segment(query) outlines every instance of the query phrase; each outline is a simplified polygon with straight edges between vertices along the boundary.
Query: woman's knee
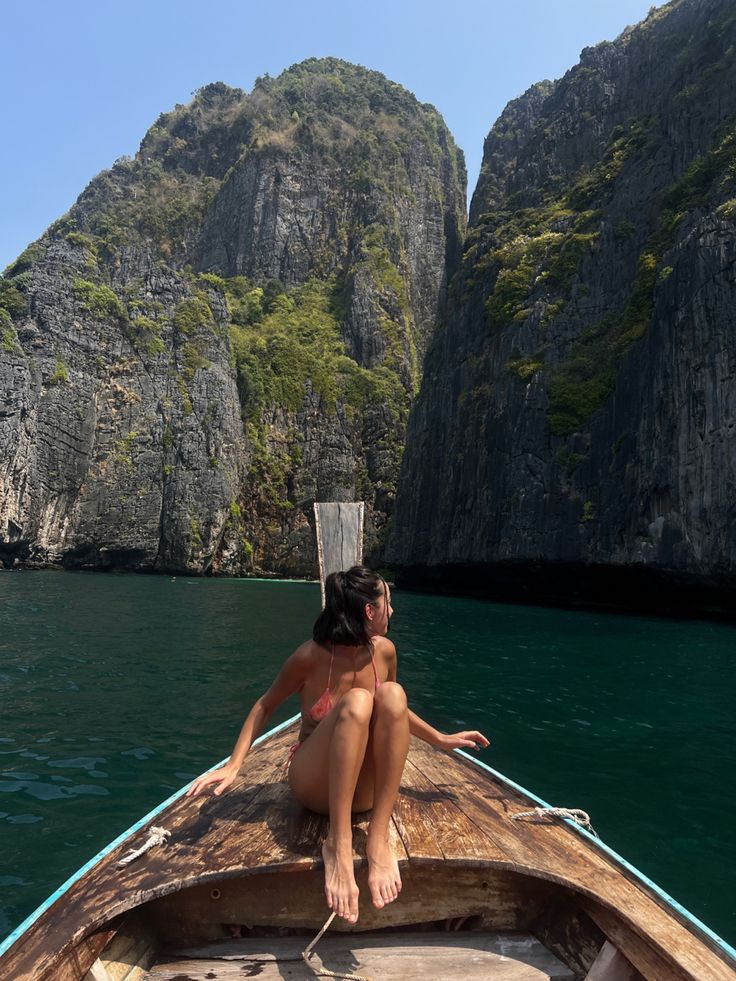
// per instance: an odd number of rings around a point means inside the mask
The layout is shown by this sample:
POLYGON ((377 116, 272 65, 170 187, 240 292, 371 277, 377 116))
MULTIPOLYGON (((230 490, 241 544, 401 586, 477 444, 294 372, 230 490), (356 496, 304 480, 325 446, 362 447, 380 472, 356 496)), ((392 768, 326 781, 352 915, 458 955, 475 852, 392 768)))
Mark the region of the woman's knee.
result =
POLYGON ((374 703, 373 695, 367 690, 360 688, 354 688, 347 692, 340 701, 338 708, 338 717, 343 720, 348 719, 365 725, 369 722, 373 711, 374 703))
POLYGON ((377 690, 374 697, 375 713, 381 715, 387 715, 393 718, 399 718, 405 715, 408 710, 406 694, 402 686, 395 682, 383 682, 377 690))

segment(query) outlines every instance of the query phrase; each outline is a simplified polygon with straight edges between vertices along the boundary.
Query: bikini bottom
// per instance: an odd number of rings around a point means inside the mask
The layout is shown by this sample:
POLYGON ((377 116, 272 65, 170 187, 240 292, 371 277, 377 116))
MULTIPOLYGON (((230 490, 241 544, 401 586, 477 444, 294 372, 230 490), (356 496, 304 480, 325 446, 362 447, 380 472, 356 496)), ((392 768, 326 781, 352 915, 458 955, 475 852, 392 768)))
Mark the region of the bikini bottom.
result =
POLYGON ((287 775, 294 756, 302 744, 302 742, 296 742, 290 746, 287 758, 284 764, 284 770, 287 775))

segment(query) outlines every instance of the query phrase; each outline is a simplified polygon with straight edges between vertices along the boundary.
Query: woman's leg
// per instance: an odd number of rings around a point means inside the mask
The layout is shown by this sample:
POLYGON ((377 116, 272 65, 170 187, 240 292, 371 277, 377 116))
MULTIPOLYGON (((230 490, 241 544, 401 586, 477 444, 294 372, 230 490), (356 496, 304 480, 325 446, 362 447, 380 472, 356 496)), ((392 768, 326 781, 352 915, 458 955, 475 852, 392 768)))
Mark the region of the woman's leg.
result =
POLYGON ((323 850, 326 871, 325 888, 329 906, 351 922, 356 921, 358 891, 353 872, 351 811, 373 810, 368 832, 367 853, 369 868, 368 882, 374 906, 380 908, 397 897, 401 884, 397 861, 389 844, 388 826, 398 793, 409 744, 408 708, 403 687, 386 681, 374 695, 363 689, 351 689, 298 750, 290 767, 289 780, 294 795, 305 806, 317 812, 330 815, 330 831, 323 850))
POLYGON ((289 783, 296 798, 307 807, 319 813, 329 813, 331 828, 322 848, 325 865, 325 890, 328 906, 350 922, 356 922, 358 915, 358 889, 354 879, 351 814, 356 786, 366 752, 373 705, 372 693, 357 687, 345 694, 335 708, 300 747, 291 764, 289 775, 289 783))
MULTIPOLYGON (((401 881, 397 861, 389 842, 389 823, 398 794, 409 745, 409 728, 407 700, 403 688, 395 682, 385 682, 375 692, 368 747, 373 762, 373 811, 369 826, 366 852, 369 865, 368 883, 374 907, 380 908, 396 899, 401 888, 401 881)), ((358 790, 363 778, 362 772, 358 790)))

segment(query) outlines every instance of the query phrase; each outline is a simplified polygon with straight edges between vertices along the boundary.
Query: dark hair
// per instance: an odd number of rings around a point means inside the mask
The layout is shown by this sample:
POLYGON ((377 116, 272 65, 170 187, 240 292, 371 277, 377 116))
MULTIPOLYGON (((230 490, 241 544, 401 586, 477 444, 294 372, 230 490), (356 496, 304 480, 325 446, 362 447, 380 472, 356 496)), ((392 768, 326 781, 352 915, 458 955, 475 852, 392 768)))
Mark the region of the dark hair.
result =
POLYGON ((385 592, 385 582, 379 574, 363 566, 354 566, 350 570, 331 573, 325 581, 325 606, 315 622, 313 630, 313 639, 320 644, 341 644, 349 646, 361 646, 370 644, 370 638, 366 628, 364 607, 366 603, 374 604, 385 592))

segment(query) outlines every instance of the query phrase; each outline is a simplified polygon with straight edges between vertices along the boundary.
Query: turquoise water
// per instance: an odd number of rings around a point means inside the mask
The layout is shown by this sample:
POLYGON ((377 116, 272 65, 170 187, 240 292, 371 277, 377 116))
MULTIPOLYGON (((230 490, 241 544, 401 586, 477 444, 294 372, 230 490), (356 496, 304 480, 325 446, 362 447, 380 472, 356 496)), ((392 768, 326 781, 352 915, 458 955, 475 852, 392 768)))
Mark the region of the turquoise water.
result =
MULTIPOLYGON (((189 779, 229 753, 251 703, 267 687, 283 658, 309 634, 320 603, 316 584, 55 573, 0 573, 0 937, 4 936, 86 860, 189 779)), ((392 634, 399 653, 400 675, 415 711, 444 731, 479 727, 492 741, 480 758, 551 803, 586 809, 603 839, 730 943, 736 943, 736 844, 732 830, 736 788, 732 751, 736 729, 736 627, 708 622, 681 622, 498 604, 394 592, 392 634)), ((297 711, 293 702, 282 707, 273 725, 297 711)))

